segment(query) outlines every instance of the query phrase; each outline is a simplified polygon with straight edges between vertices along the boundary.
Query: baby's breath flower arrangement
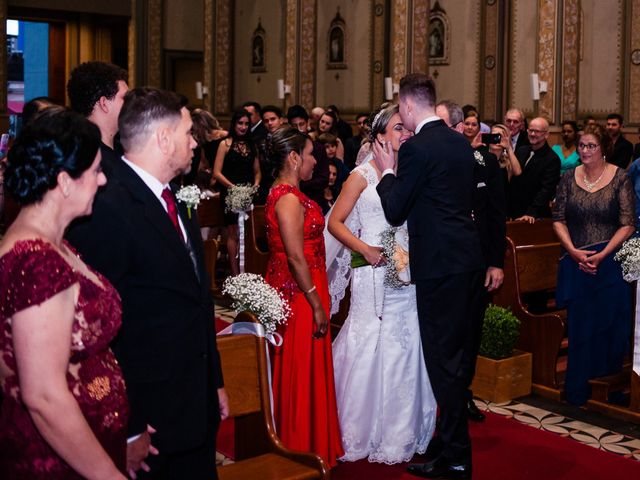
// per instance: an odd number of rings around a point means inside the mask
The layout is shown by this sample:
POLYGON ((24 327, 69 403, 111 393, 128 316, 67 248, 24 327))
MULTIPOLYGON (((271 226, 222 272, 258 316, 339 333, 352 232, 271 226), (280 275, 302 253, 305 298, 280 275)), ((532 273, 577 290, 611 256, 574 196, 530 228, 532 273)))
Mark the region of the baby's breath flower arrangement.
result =
POLYGON ((236 312, 249 311, 255 314, 264 328, 267 335, 272 334, 276 331, 277 325, 286 323, 291 313, 290 306, 282 295, 265 281, 261 275, 247 273, 244 273, 227 278, 223 285, 222 293, 228 295, 233 299, 232 307, 236 312))
POLYGON ((622 267, 624 280, 628 282, 632 282, 640 279, 640 238, 634 237, 625 241, 619 251, 615 254, 614 259, 620 262, 622 267))
POLYGON ((182 203, 186 204, 189 218, 191 218, 191 209, 197 210, 200 200, 206 198, 206 195, 195 185, 190 185, 184 186, 176 193, 176 199, 182 203))
POLYGON ((233 186, 228 189, 228 193, 225 199, 226 211, 236 213, 245 212, 251 209, 251 207, 253 196, 258 192, 258 187, 250 184, 239 184, 233 186))
POLYGON ((405 227, 389 227, 380 234, 382 253, 386 260, 386 265, 384 281, 384 285, 391 288, 397 289, 410 284, 409 265, 408 242, 408 233, 405 227))

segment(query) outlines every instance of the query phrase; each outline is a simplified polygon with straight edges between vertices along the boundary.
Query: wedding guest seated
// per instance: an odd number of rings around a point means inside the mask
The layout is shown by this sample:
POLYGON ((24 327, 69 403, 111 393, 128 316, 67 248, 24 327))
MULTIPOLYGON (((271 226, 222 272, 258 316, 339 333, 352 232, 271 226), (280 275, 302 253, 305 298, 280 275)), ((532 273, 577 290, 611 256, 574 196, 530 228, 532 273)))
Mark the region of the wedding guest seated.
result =
POLYGON ((258 145, 266 139, 268 132, 262 120, 262 108, 260 104, 254 101, 247 101, 241 106, 250 113, 251 126, 250 131, 253 141, 258 145))
POLYGON ((358 132, 344 142, 345 150, 345 156, 343 160, 346 166, 351 170, 354 168, 358 153, 364 141, 366 140, 368 133, 367 120, 370 114, 364 113, 358 113, 355 118, 356 123, 358 127, 358 132))
POLYGON ((607 116, 606 127, 607 132, 611 139, 612 146, 608 156, 607 157, 607 162, 617 166, 626 170, 632 160, 633 150, 633 144, 625 138, 622 134, 623 116, 617 113, 612 113, 607 116))
POLYGON ((340 117, 340 113, 338 107, 335 105, 329 105, 326 110, 326 111, 334 113, 337 120, 335 124, 338 138, 344 143, 348 139, 353 136, 353 132, 351 126, 345 121, 340 117))
POLYGON ((46 111, 24 128, 9 152, 5 175, 7 189, 23 208, 0 243, 0 323, 0 383, 4 398, 0 405, 0 478, 13 479, 126 478, 126 439, 129 410, 122 373, 109 346, 121 326, 120 297, 107 279, 87 266, 63 239, 64 230, 74 218, 91 214, 95 191, 107 182, 100 165, 100 132, 97 126, 76 113, 57 110, 46 111))
POLYGON ((203 189, 211 188, 215 182, 212 172, 218 148, 222 140, 228 136, 229 132, 221 128, 217 119, 209 112, 203 109, 198 108, 191 111, 191 117, 193 124, 193 135, 197 145, 193 150, 192 167, 190 173, 182 177, 185 184, 195 183, 203 189))
MULTIPOLYGON (((466 118, 468 112, 473 111, 477 113, 479 111, 477 107, 473 105, 469 104, 465 104, 462 108, 463 113, 465 118, 466 118)), ((480 122, 480 132, 483 133, 490 133, 490 126, 483 122, 480 122)))
POLYGON ((551 149, 559 156, 561 163, 561 175, 570 169, 574 168, 579 165, 580 161, 577 146, 578 131, 577 124, 573 121, 566 121, 562 123, 562 143, 554 145, 551 149))
POLYGON ((325 202, 321 205, 324 215, 328 212, 335 202, 339 194, 335 187, 336 183, 338 169, 334 160, 330 158, 329 163, 329 181, 327 186, 325 189, 325 193, 324 198, 325 202))
POLYGON ((318 106, 311 109, 310 114, 308 132, 311 136, 312 133, 317 134, 320 117, 325 113, 325 109, 318 106))
POLYGON ((590 396, 589 379, 615 374, 621 371, 625 354, 629 351, 629 345, 633 310, 631 285, 623 279, 620 262, 614 260, 614 255, 623 243, 634 231, 635 221, 633 188, 623 169, 609 163, 604 159, 612 141, 601 126, 586 126, 577 144, 582 164, 564 174, 558 186, 553 214, 553 226, 565 252, 559 263, 556 297, 558 308, 567 308, 569 346, 565 390, 567 402, 582 406, 590 396))
POLYGON ((338 143, 337 156, 340 158, 344 158, 344 146, 342 140, 338 137, 337 124, 337 118, 335 114, 331 111, 326 111, 320 118, 318 126, 318 130, 316 134, 310 134, 311 138, 315 140, 323 133, 329 133, 333 135, 338 138, 338 143))
POLYGON ((320 135, 319 142, 324 146, 327 158, 337 167, 337 179, 335 183, 336 188, 339 194, 342 185, 349 175, 350 171, 343 162, 342 159, 337 156, 339 138, 327 133, 320 135))

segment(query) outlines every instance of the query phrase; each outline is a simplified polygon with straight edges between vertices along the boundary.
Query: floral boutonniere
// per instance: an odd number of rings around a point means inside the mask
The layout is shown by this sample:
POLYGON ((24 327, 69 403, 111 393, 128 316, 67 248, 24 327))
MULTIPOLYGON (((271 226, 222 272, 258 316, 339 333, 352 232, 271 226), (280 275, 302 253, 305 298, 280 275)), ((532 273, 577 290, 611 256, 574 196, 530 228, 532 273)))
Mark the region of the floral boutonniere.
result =
POLYGON ((185 204, 187 208, 189 218, 191 218, 191 209, 197 210, 200 200, 206 197, 206 195, 200 191, 198 187, 194 185, 189 185, 181 188, 176 194, 177 200, 185 204))
POLYGON ((485 161, 481 153, 477 151, 474 151, 474 156, 476 163, 477 163, 482 166, 485 166, 485 161))

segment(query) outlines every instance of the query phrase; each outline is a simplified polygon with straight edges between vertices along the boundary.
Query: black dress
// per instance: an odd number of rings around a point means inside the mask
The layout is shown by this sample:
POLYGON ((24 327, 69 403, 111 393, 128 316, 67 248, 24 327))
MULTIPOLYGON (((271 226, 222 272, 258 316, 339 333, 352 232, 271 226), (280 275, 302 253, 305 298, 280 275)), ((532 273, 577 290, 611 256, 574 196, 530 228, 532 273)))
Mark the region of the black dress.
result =
MULTIPOLYGON (((254 181, 254 164, 256 153, 253 144, 245 140, 234 140, 229 149, 225 157, 222 169, 222 173, 233 185, 248 184, 253 185, 254 181)), ((230 225, 237 224, 238 216, 237 214, 225 211, 224 219, 226 225, 230 225)), ((228 189, 221 186, 221 197, 222 205, 226 206, 225 200, 227 195, 228 189)))

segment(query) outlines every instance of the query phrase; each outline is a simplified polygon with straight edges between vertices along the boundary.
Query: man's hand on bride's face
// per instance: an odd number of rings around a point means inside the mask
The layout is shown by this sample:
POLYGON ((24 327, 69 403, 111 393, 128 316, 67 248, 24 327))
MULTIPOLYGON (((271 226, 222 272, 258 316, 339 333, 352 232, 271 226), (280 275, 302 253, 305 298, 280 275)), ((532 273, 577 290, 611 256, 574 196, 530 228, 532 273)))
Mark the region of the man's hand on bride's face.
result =
POLYGON ((373 145, 373 152, 375 161, 378 168, 381 172, 389 168, 393 169, 394 167, 395 161, 392 148, 391 146, 391 142, 383 142, 382 145, 379 141, 375 141, 373 145))

